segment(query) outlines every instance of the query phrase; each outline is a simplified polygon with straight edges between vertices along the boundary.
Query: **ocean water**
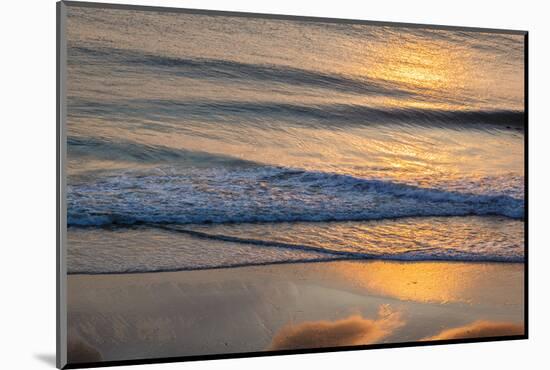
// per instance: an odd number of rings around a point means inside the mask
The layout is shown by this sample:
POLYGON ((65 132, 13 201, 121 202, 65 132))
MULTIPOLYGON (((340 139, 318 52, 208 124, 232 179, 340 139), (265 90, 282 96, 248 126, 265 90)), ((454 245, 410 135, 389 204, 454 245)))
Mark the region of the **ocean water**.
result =
POLYGON ((523 262, 524 256, 524 97, 523 36, 359 25, 68 7, 68 45, 68 267, 69 273, 114 273, 159 271, 345 259, 370 259, 523 262))

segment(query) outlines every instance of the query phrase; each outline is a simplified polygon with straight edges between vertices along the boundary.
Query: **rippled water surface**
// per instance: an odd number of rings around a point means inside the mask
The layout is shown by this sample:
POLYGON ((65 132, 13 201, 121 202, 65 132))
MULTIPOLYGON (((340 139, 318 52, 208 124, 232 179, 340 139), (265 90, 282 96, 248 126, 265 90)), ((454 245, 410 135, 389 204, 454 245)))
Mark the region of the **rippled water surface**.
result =
POLYGON ((523 36, 514 35, 343 24, 68 7, 68 188, 69 272, 99 273, 171 270, 347 258, 372 258, 414 260, 523 261, 524 191, 523 36))

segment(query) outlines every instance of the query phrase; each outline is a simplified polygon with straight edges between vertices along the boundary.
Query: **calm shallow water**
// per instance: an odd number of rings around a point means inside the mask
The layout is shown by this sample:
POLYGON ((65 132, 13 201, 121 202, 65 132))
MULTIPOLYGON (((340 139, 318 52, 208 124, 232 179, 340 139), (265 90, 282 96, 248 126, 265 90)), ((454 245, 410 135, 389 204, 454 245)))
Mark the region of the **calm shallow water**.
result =
POLYGON ((252 224, 242 223, 211 225, 166 225, 105 228, 71 228, 69 234, 70 251, 68 261, 71 273, 114 273, 189 270, 210 268, 287 263, 343 260, 381 259, 403 261, 448 261, 523 262, 524 235, 522 222, 498 217, 475 217, 447 217, 409 218, 396 220, 333 222, 291 222, 252 224))
POLYGON ((68 177, 69 271, 94 273, 168 270, 346 258, 382 258, 416 260, 523 261, 524 176, 523 91, 523 40, 521 36, 274 20, 114 10, 68 8, 68 177))

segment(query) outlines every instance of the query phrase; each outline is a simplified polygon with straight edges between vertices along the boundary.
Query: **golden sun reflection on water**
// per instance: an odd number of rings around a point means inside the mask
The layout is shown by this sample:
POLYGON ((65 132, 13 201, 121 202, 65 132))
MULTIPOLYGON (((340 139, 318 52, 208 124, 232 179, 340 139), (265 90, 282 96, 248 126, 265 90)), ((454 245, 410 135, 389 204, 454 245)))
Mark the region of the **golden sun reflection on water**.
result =
POLYGON ((404 104, 403 100, 386 99, 385 104, 421 108, 456 109, 467 109, 461 102, 452 103, 457 94, 467 86, 476 87, 473 77, 474 74, 471 55, 465 55, 454 50, 445 50, 444 45, 434 41, 418 40, 409 36, 390 46, 379 45, 376 50, 378 57, 377 61, 367 66, 358 66, 358 72, 373 79, 397 84, 406 88, 413 93, 421 91, 424 96, 436 98, 432 102, 419 99, 411 99, 404 104), (445 97, 452 98, 451 101, 440 98, 445 97))
POLYGON ((384 80, 395 81, 414 86, 421 86, 424 88, 439 88, 448 86, 452 81, 456 81, 465 73, 461 61, 446 53, 442 53, 430 44, 418 44, 407 45, 401 48, 389 48, 384 51, 384 59, 389 62, 383 65, 379 64, 380 68, 376 68, 369 73, 374 77, 380 78, 384 80))
POLYGON ((377 261, 368 263, 360 263, 332 264, 331 268, 347 280, 372 293, 383 296, 387 296, 401 300, 428 303, 459 303, 498 305, 502 304, 511 305, 523 305, 523 264, 460 263, 436 262, 427 262, 403 263, 377 261), (495 280, 503 283, 498 285, 492 284, 495 280), (489 275, 493 279, 485 279, 489 275))
POLYGON ((452 37, 450 33, 443 31, 433 31, 433 37, 423 37, 411 32, 394 32, 387 42, 371 45, 363 51, 369 63, 355 63, 348 66, 348 70, 355 74, 403 88, 414 95, 409 99, 401 99, 397 96, 386 96, 376 103, 397 108, 408 108, 456 110, 495 109, 495 104, 487 104, 490 98, 500 94, 509 106, 514 105, 516 109, 521 109, 521 104, 511 103, 522 99, 522 73, 515 73, 508 81, 504 81, 497 71, 489 67, 496 62, 506 66, 508 60, 506 56, 489 56, 470 46, 448 43, 447 38, 452 37), (372 55, 376 55, 376 59, 368 59, 372 55))

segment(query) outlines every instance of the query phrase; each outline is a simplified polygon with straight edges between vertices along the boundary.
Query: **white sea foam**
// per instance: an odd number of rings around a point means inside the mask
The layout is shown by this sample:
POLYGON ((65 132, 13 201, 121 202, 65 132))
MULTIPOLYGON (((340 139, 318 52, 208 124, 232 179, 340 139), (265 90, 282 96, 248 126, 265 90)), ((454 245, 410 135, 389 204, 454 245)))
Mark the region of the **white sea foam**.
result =
POLYGON ((368 220, 421 216, 500 215, 518 219, 523 217, 524 201, 520 199, 500 194, 475 194, 419 187, 386 181, 356 178, 352 176, 269 167, 251 168, 209 169, 186 169, 181 173, 158 175, 137 176, 127 173, 69 186, 68 197, 68 225, 73 226, 96 226, 112 224, 127 225, 143 223, 177 223, 182 224, 352 220, 368 220))

